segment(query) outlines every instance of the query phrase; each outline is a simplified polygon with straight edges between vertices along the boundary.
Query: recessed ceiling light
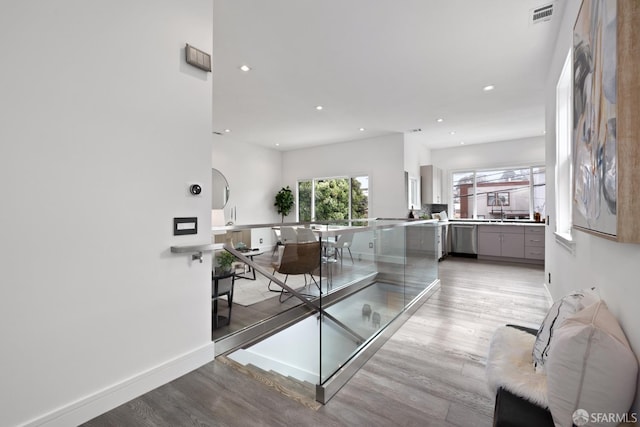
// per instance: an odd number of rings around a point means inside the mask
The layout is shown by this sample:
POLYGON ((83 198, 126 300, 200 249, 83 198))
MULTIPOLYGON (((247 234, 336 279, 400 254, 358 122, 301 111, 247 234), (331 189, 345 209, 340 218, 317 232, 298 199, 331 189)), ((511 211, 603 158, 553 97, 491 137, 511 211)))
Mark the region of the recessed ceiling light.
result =
POLYGON ((460 142, 461 145, 465 145, 465 142, 463 141, 460 142))
POLYGON ((232 131, 229 129, 225 129, 224 131, 225 133, 229 133, 232 131))
POLYGON ((445 120, 443 118, 439 118, 436 120, 438 123, 441 123, 445 120))
POLYGON ((451 131, 450 134, 451 135, 455 135, 456 132, 455 131, 451 131))
POLYGON ((490 91, 494 90, 495 88, 495 86, 493 85, 488 85, 484 87, 483 86, 483 91, 487 92, 490 91))
POLYGON ((361 132, 366 130, 364 129, 366 128, 359 128, 359 132, 360 130, 361 132))
POLYGON ((279 143, 275 143, 275 146, 280 146, 280 144, 279 143))
POLYGON ((250 71, 251 69, 248 65, 244 64, 239 67, 241 71, 246 72, 250 71))
POLYGON ((319 105, 314 108, 319 111, 323 109, 323 106, 321 105, 319 105))

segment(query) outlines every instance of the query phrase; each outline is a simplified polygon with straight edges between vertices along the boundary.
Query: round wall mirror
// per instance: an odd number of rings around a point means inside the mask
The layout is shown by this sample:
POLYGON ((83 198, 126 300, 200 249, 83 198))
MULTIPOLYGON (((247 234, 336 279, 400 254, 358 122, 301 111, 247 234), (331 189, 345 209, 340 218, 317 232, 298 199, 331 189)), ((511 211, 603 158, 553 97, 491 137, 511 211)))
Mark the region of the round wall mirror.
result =
POLYGON ((212 209, 223 209, 227 203, 229 196, 230 191, 228 183, 225 177, 221 172, 214 168, 212 170, 212 209))

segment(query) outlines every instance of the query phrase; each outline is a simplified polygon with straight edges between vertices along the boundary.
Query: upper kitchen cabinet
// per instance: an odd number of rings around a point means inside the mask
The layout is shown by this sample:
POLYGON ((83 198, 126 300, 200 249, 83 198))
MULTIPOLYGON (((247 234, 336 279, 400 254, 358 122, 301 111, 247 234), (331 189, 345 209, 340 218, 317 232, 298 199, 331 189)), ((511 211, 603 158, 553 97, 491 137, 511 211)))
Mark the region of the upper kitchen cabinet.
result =
POLYGON ((442 170, 432 165, 420 166, 421 174, 421 190, 422 204, 434 204, 443 203, 443 175, 442 170))

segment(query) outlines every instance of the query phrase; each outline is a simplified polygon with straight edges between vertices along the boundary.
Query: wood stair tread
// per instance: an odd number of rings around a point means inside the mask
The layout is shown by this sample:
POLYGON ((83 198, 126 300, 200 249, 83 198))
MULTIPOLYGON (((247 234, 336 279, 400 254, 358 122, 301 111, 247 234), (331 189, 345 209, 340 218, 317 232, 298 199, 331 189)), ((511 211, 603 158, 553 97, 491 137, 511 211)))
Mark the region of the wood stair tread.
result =
POLYGON ((323 405, 315 400, 315 385, 308 382, 298 380, 292 377, 288 377, 274 371, 266 371, 261 368, 251 364, 243 365, 225 356, 219 356, 215 359, 234 368, 238 371, 252 378, 269 387, 277 390, 282 394, 294 400, 311 409, 317 410, 323 405))

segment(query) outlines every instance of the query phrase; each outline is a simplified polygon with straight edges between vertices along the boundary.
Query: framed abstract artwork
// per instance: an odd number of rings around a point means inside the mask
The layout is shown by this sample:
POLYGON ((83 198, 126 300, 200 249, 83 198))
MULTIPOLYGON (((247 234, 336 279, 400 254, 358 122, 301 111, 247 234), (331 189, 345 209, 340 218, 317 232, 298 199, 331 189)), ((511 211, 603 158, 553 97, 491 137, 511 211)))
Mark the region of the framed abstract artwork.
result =
POLYGON ((628 242, 640 242, 640 224, 636 219, 640 212, 640 171, 640 114, 640 38, 633 28, 640 24, 640 2, 608 0, 583 0, 574 28, 573 39, 573 138, 572 151, 573 173, 573 228, 614 240, 628 242))

